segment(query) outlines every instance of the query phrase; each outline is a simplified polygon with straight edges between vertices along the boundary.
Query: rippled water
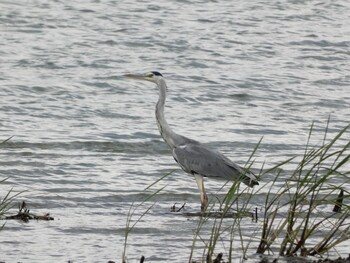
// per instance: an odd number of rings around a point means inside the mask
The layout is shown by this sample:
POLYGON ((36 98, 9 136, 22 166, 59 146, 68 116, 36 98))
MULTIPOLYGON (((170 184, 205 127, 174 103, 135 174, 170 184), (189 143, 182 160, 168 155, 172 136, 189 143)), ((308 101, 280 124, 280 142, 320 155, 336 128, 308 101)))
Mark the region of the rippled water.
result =
MULTIPOLYGON (((334 136, 340 129, 349 124, 350 116, 350 7, 348 1, 166 1, 38 1, 0 1, 0 97, 0 141, 14 135, 8 144, 0 146, 0 179, 9 178, 0 187, 2 197, 13 187, 14 191, 27 190, 17 200, 26 200, 33 213, 49 213, 56 219, 50 222, 32 222, 25 224, 10 220, 0 233, 1 253, 0 260, 8 262, 64 262, 70 260, 77 262, 103 262, 121 259, 124 230, 127 212, 133 201, 140 202, 145 196, 144 189, 165 174, 175 169, 174 173, 159 183, 155 188, 168 185, 157 197, 155 206, 129 237, 128 258, 133 262, 143 254, 150 261, 187 262, 189 254, 193 232, 198 220, 168 213, 171 204, 186 202, 188 211, 197 211, 199 207, 199 195, 194 179, 186 175, 178 168, 158 133, 153 111, 158 94, 153 84, 130 81, 121 76, 126 73, 157 70, 163 73, 169 86, 169 98, 165 113, 173 128, 180 133, 206 143, 243 166, 259 139, 263 136, 263 142, 256 156, 255 170, 265 161, 270 166, 291 156, 300 154, 306 141, 311 122, 315 121, 314 143, 321 142, 328 117, 331 116, 329 137, 334 136)), ((208 193, 216 193, 223 183, 206 180, 208 193)), ((268 182, 271 178, 262 178, 262 184, 268 182)), ((346 252, 346 246, 340 252, 346 252)))

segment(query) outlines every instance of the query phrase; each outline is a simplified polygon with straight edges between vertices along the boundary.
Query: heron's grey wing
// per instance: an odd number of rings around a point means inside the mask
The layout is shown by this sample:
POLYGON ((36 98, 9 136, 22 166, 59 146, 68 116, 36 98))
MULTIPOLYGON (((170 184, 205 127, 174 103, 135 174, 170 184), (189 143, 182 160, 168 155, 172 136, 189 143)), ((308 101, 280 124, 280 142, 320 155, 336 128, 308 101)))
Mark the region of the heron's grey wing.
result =
POLYGON ((209 149, 206 147, 198 143, 190 143, 173 148, 173 155, 176 161, 177 161, 184 171, 194 174, 194 173, 202 175, 202 176, 219 178, 227 180, 236 180, 241 179, 246 185, 251 186, 257 184, 255 176, 249 172, 245 172, 243 168, 237 165, 220 153, 209 149), (243 178, 240 177, 244 174, 243 178))

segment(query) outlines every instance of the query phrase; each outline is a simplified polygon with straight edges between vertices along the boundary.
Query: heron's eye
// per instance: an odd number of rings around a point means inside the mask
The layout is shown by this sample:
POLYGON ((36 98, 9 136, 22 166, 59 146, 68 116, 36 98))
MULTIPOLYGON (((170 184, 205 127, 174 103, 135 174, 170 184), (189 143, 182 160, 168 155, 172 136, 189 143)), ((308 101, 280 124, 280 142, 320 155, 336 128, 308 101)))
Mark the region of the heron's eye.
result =
POLYGON ((152 73, 148 73, 147 72, 146 77, 153 77, 155 75, 152 73))

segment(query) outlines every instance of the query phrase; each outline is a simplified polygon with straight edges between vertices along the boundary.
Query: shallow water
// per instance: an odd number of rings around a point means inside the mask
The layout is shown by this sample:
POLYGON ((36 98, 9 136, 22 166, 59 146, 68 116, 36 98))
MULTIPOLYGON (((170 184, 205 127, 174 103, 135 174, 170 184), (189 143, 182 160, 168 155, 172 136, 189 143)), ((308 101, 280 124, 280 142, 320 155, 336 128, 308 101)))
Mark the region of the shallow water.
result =
MULTIPOLYGON (((9 220, 0 234, 1 253, 0 260, 8 262, 62 262, 70 260, 77 262, 103 262, 121 259, 125 224, 130 205, 146 198, 143 189, 170 171, 176 170, 153 188, 167 187, 156 197, 157 204, 129 236, 127 253, 131 263, 144 254, 149 261, 187 262, 192 243, 192 231, 197 227, 197 219, 174 215, 168 211, 175 202, 179 205, 186 201, 188 211, 199 211, 199 195, 194 179, 184 174, 174 162, 169 150, 159 136, 153 112, 158 94, 153 84, 131 81, 121 76, 126 73, 157 70, 163 73, 169 86, 166 116, 175 131, 208 144, 242 165, 246 162, 258 141, 264 137, 253 168, 258 170, 264 161, 268 167, 303 152, 311 123, 315 121, 313 144, 321 144, 328 117, 331 118, 328 137, 332 137, 349 123, 350 117, 350 26, 350 7, 348 1, 257 1, 253 2, 207 1, 141 1, 37 1, 21 2, 0 1, 0 98, 0 140, 15 136, 6 144, 1 146, 0 179, 8 178, 0 187, 2 198, 12 187, 16 192, 26 190, 16 200, 26 200, 32 212, 39 214, 49 212, 56 220, 49 222, 31 222, 27 224, 9 220)), ((206 180, 206 188, 212 195, 222 186, 222 182, 206 180)), ((248 233, 257 226, 250 222, 246 227, 248 233)), ((348 243, 338 249, 346 256, 348 243)), ((259 197, 251 206, 260 206, 259 197)), ((262 178, 262 186, 272 178, 262 178)), ((347 132, 342 143, 350 140, 347 132)))

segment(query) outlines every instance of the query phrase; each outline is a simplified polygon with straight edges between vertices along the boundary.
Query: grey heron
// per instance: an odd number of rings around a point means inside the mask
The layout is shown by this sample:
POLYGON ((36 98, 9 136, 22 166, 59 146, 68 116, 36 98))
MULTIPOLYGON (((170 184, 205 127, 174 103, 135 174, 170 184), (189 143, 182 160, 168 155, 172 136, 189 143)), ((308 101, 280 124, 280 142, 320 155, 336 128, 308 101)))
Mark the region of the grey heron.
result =
POLYGON ((159 98, 156 107, 155 113, 160 134, 171 150, 175 160, 184 171, 194 176, 200 192, 201 206, 201 210, 205 211, 208 205, 208 198, 205 191, 203 177, 209 177, 227 180, 239 180, 248 186, 252 187, 259 184, 254 174, 238 165, 233 162, 222 154, 207 147, 197 141, 178 134, 173 131, 168 124, 165 118, 164 111, 167 89, 166 83, 161 73, 154 71, 143 74, 128 74, 124 76, 131 78, 148 81, 155 83, 159 90, 159 98))

